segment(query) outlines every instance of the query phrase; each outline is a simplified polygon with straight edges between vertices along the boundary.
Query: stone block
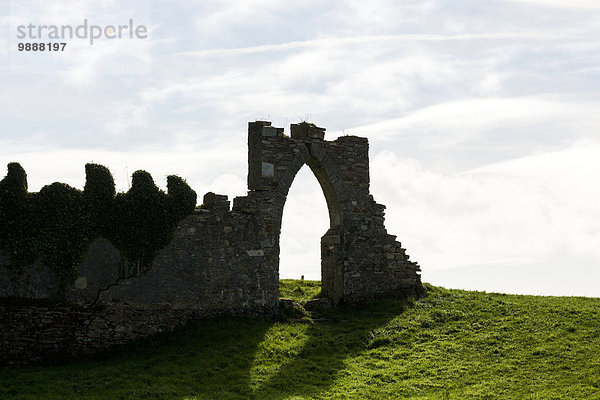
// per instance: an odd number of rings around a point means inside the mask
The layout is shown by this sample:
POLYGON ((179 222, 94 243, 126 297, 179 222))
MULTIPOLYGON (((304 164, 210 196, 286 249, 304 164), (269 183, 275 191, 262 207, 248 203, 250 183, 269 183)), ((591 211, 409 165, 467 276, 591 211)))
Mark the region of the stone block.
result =
POLYGON ((291 124, 291 135, 292 139, 303 140, 312 139, 316 139, 323 140, 326 129, 318 127, 313 124, 307 123, 302 123, 298 124, 291 124))
POLYGON ((76 289, 85 289, 87 286, 87 278, 82 276, 79 276, 75 281, 74 285, 76 289))
POLYGON ((227 195, 222 195, 216 194, 212 192, 209 192, 204 195, 202 207, 209 210, 213 210, 222 211, 226 210, 228 211, 230 207, 230 203, 227 195))
POLYGON ((261 133, 263 137, 274 137, 281 136, 281 134, 279 134, 280 128, 278 128, 270 126, 263 126, 261 129, 261 133))
POLYGON ((274 173, 275 169, 273 164, 265 162, 262 162, 261 167, 261 173, 262 177, 269 178, 274 177, 274 173))

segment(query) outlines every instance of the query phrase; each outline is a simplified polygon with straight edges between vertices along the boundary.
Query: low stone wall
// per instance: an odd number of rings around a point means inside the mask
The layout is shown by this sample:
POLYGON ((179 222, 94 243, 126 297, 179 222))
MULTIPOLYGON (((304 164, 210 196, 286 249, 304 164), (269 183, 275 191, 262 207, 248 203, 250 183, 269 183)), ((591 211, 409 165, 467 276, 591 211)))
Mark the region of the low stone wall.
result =
POLYGON ((170 305, 110 305, 91 310, 87 310, 65 305, 35 305, 0 305, 0 365, 15 366, 32 363, 94 354, 118 345, 125 344, 135 339, 151 336, 161 332, 170 331, 190 320, 199 318, 196 310, 175 308, 170 305))

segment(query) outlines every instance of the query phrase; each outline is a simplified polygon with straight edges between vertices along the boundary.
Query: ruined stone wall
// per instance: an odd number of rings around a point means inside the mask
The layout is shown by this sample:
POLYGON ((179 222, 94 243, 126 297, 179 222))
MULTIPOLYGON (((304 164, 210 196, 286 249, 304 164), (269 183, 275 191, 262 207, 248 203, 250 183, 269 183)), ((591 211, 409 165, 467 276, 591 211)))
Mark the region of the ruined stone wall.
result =
POLYGON ((186 322, 204 316, 188 308, 180 308, 167 305, 148 304, 144 305, 120 304, 110 304, 95 308, 85 309, 63 304, 41 304, 23 305, 0 304, 0 366, 16 366, 38 362, 56 361, 68 358, 95 354, 118 345, 126 344, 136 339, 152 336, 158 333, 170 331, 186 322))
MULTIPOLYGON (((277 311, 278 290, 277 271, 261 267, 261 260, 264 253, 258 240, 260 227, 254 215, 241 212, 231 212, 226 197, 210 193, 205 196, 204 206, 180 222, 169 245, 160 250, 149 269, 137 273, 110 242, 104 239, 97 239, 90 247, 83 262, 78 267, 79 275, 66 295, 67 302, 83 307, 111 304, 167 305, 192 309, 199 315, 213 315, 222 313, 274 315, 277 311)), ((0 298, 50 299, 55 284, 49 268, 38 263, 28 267, 21 273, 16 273, 4 268, 0 278, 0 298), (35 277, 35 281, 26 278, 35 277)))
POLYGON ((324 129, 305 123, 291 125, 291 137, 285 136, 282 128, 274 128, 267 122, 249 123, 248 195, 234 198, 231 210, 227 197, 210 193, 205 195, 202 207, 179 223, 171 242, 157 254, 150 269, 136 272, 109 241, 99 238, 89 248, 84 261, 79 266, 79 276, 66 294, 67 305, 27 305, 19 300, 49 300, 56 288, 50 268, 38 263, 17 273, 7 268, 9 256, 0 252, 0 298, 20 301, 1 303, 0 310, 0 365, 15 364, 41 360, 57 354, 74 356, 91 353, 137 338, 172 329, 188 320, 227 313, 272 316, 277 314, 279 299, 279 239, 283 210, 287 194, 295 176, 303 165, 308 165, 321 185, 329 210, 330 228, 321 239, 322 265, 322 294, 334 304, 356 303, 384 296, 419 296, 422 292, 418 265, 410 261, 395 236, 388 234, 384 226, 384 206, 375 202, 369 191, 368 140, 347 135, 334 141, 324 141, 324 129))
POLYGON ((178 224, 173 240, 158 253, 150 269, 137 274, 110 242, 99 238, 90 247, 83 262, 79 266, 79 275, 66 294, 66 303, 54 304, 52 297, 56 284, 49 267, 36 263, 17 273, 0 265, 0 365, 18 365, 61 357, 71 357, 98 352, 132 340, 171 330, 191 320, 224 314, 274 317, 278 311, 278 270, 264 264, 264 249, 269 244, 260 241, 260 227, 255 214, 243 211, 231 212, 226 197, 208 193, 201 208, 178 224))

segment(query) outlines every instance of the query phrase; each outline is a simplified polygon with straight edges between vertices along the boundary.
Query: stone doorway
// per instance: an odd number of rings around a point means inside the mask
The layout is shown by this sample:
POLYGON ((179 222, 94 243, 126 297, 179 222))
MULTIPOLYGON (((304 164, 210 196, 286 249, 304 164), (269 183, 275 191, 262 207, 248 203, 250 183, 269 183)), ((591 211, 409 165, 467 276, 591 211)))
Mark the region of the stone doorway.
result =
POLYGON ((257 239, 261 247, 266 249, 264 262, 259 265, 277 279, 279 268, 279 243, 283 210, 290 187, 298 172, 304 165, 308 166, 321 186, 327 205, 329 217, 329 228, 321 240, 321 258, 322 296, 331 300, 334 305, 341 302, 352 303, 385 295, 411 295, 422 291, 417 264, 409 260, 400 243, 396 241, 396 236, 388 234, 384 226, 384 206, 375 202, 370 192, 368 145, 367 139, 353 136, 342 136, 333 141, 324 141, 325 129, 306 122, 291 125, 290 136, 285 135, 283 128, 278 128, 265 121, 249 122, 248 145, 249 149, 248 196, 234 200, 234 210, 253 209, 260 229, 257 239))

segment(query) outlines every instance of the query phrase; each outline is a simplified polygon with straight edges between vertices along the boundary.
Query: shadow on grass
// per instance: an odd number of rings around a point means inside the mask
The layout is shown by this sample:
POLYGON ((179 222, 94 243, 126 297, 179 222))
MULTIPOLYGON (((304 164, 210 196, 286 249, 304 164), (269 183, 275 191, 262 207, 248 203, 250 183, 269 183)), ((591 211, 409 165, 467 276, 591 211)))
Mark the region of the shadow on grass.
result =
POLYGON ((225 317, 194 322, 182 329, 150 339, 142 340, 96 360, 82 360, 60 365, 0 369, 0 399, 27 399, 50 398, 73 399, 134 399, 149 398, 174 399, 281 399, 294 395, 315 395, 326 391, 335 381, 348 358, 365 351, 371 339, 371 332, 402 312, 407 307, 399 303, 381 303, 357 310, 331 310, 325 316, 329 321, 311 324, 277 323, 261 319, 225 317), (266 373, 259 368, 266 364, 274 367, 266 373), (303 339, 295 345, 284 345, 299 337, 303 339), (284 344, 280 348, 272 344, 277 340, 284 344))
POLYGON ((0 369, 0 399, 31 399, 50 398, 73 399, 138 399, 142 398, 175 399, 193 398, 244 399, 251 398, 250 370, 259 344, 263 341, 265 333, 274 322, 259 319, 223 317, 190 323, 184 328, 149 339, 139 341, 92 360, 82 360, 54 366, 36 366, 12 369, 0 369))
POLYGON ((386 324, 393 318, 401 314, 407 307, 407 303, 393 302, 382 302, 359 309, 334 310, 325 315, 330 321, 316 323, 308 327, 306 333, 308 337, 298 355, 282 365, 278 372, 256 386, 252 398, 261 399, 283 399, 292 396, 313 396, 322 393, 332 386, 346 365, 346 360, 368 349, 372 331, 386 324))

